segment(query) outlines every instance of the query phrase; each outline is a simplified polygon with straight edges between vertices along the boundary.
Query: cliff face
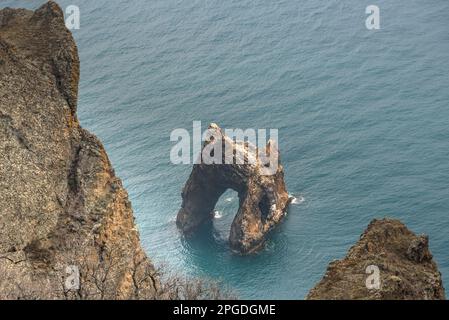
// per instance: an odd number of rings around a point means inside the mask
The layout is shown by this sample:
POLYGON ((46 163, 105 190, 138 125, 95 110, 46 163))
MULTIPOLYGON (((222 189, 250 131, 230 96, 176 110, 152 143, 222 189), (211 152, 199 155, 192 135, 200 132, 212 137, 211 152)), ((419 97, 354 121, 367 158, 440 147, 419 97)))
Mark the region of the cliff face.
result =
POLYGON ((34 12, 20 9, 4 9, 0 11, 0 275, 0 298, 63 298, 127 298, 150 297, 154 295, 157 284, 152 265, 141 249, 130 203, 120 180, 115 175, 102 144, 96 137, 80 127, 76 114, 79 73, 79 62, 76 45, 69 31, 65 28, 63 14, 58 6, 50 1, 34 12), (69 292, 65 288, 66 266, 77 266, 81 275, 81 289, 69 292))
POLYGON ((323 278, 309 293, 307 299, 381 299, 386 300, 445 299, 445 293, 440 274, 429 250, 427 236, 417 236, 406 228, 402 223, 396 220, 385 219, 372 221, 357 243, 350 249, 346 257, 342 260, 331 262, 323 278), (379 287, 372 287, 373 270, 366 270, 368 266, 377 266, 379 271, 379 287), (366 285, 367 279, 370 289, 366 285))

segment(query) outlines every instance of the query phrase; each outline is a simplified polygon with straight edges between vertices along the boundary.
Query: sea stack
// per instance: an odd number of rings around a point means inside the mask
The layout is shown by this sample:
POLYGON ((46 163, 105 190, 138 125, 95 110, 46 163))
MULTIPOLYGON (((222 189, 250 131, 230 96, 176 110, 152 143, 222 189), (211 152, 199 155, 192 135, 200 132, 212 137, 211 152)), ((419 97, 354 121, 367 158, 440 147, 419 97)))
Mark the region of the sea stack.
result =
POLYGON ((279 223, 285 215, 291 199, 287 192, 284 180, 284 169, 280 162, 279 152, 275 142, 270 140, 263 150, 258 149, 254 144, 230 138, 217 124, 210 124, 209 129, 211 138, 204 142, 201 154, 202 158, 212 150, 234 150, 231 154, 233 160, 229 161, 229 153, 222 152, 219 163, 205 163, 201 161, 194 165, 191 173, 182 191, 182 206, 177 215, 177 225, 185 233, 191 233, 203 223, 212 219, 214 207, 222 194, 228 189, 234 189, 239 195, 239 206, 238 211, 232 223, 229 238, 230 245, 233 250, 243 254, 255 252, 262 246, 269 231, 279 223), (266 173, 267 162, 262 160, 262 155, 269 156, 271 164, 276 163, 275 170, 269 174, 266 173), (241 161, 236 160, 241 155, 241 161))
POLYGON ((345 259, 331 262, 323 278, 309 293, 307 299, 340 300, 358 299, 375 300, 438 300, 445 299, 445 292, 442 282, 441 275, 433 258, 428 246, 428 237, 424 235, 417 236, 398 220, 384 219, 382 220, 373 220, 357 242, 349 251, 345 259))

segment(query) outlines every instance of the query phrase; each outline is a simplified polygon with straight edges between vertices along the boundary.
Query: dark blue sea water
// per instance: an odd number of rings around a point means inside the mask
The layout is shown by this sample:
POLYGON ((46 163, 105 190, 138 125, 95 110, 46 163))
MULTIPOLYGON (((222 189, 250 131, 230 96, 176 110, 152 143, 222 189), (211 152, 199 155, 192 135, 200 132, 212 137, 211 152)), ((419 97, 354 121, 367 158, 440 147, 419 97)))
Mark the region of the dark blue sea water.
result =
MULTIPOLYGON (((77 4, 81 11, 81 29, 74 31, 82 64, 78 115, 82 124, 101 138, 119 175, 130 194, 144 247, 156 263, 165 263, 188 274, 220 278, 236 289, 241 298, 304 298, 308 291, 322 276, 329 262, 343 256, 373 218, 392 217, 401 219, 415 232, 429 234, 431 248, 447 286, 449 282, 449 22, 449 1, 320 0, 189 0, 115 1, 63 0, 60 5, 77 4), (278 128, 289 193, 305 198, 303 203, 291 205, 288 217, 272 236, 263 252, 255 256, 241 257, 230 253, 226 239, 236 206, 236 195, 230 192, 221 198, 214 228, 205 230, 190 241, 183 240, 175 227, 175 217, 181 203, 180 193, 192 167, 170 164, 170 132, 176 128, 191 129, 193 120, 201 120, 205 127, 210 121, 229 128, 278 128), (379 5, 381 12, 381 30, 371 32, 365 28, 365 8, 371 4, 379 5)), ((45 1, 1 0, 1 6, 36 7, 45 1)))

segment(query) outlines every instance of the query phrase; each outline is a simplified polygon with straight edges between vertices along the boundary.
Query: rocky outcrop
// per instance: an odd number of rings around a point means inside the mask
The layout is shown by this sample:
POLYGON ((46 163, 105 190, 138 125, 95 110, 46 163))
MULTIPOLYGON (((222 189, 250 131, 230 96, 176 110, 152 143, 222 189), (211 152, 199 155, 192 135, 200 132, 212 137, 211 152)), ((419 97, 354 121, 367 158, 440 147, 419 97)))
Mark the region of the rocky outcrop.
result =
POLYGON ((423 235, 418 236, 408 230, 406 226, 397 220, 384 219, 372 221, 357 243, 349 251, 346 257, 342 260, 331 262, 323 278, 309 293, 307 299, 373 299, 386 300, 445 299, 445 291, 442 284, 441 276, 429 250, 428 243, 428 237, 423 235), (380 280, 376 283, 375 277, 380 280))
POLYGON ((79 74, 79 62, 76 45, 69 31, 65 28, 62 10, 54 2, 50 1, 35 11, 5 8, 0 13, 0 298, 131 298, 152 297, 158 285, 157 278, 153 276, 151 263, 141 248, 130 202, 120 180, 116 176, 101 142, 93 135, 80 127, 76 114, 79 74), (80 272, 80 289, 68 290, 65 282, 70 274, 70 266, 75 266, 80 272))
POLYGON ((182 191, 182 206, 177 216, 177 225, 185 233, 193 232, 199 226, 213 217, 212 213, 217 202, 222 194, 229 188, 238 192, 239 200, 239 209, 232 223, 229 239, 231 248, 243 254, 254 252, 261 247, 268 232, 281 221, 285 214, 290 200, 284 181, 284 171, 279 159, 278 151, 274 141, 269 141, 264 150, 259 150, 252 143, 237 141, 228 137, 218 125, 212 124, 209 128, 209 138, 205 141, 201 154, 202 159, 195 164, 189 178, 182 191), (206 156, 218 157, 218 161, 204 161, 206 156), (270 165, 275 164, 274 170, 268 174, 265 170, 270 165), (271 157, 271 162, 264 161, 262 157, 271 157), (222 150, 220 155, 212 154, 218 150, 222 150))

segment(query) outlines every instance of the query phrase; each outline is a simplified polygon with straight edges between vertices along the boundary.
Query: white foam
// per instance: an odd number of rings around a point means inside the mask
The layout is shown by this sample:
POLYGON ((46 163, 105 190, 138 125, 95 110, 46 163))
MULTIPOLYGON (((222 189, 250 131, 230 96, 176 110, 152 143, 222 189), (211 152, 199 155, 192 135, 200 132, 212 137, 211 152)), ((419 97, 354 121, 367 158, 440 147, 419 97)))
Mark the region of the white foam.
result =
POLYGON ((217 219, 223 218, 221 217, 223 216, 221 212, 217 210, 214 210, 214 218, 217 219))
POLYGON ((300 196, 296 197, 292 195, 289 196, 293 198, 294 199, 290 202, 293 204, 300 204, 304 202, 305 201, 304 197, 300 196))

